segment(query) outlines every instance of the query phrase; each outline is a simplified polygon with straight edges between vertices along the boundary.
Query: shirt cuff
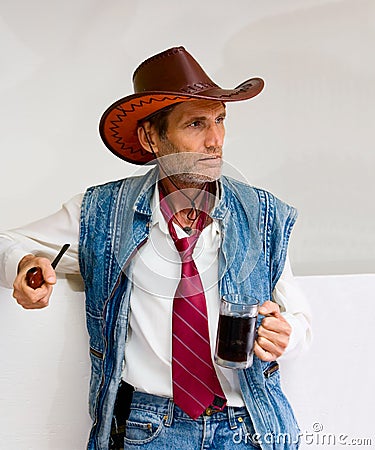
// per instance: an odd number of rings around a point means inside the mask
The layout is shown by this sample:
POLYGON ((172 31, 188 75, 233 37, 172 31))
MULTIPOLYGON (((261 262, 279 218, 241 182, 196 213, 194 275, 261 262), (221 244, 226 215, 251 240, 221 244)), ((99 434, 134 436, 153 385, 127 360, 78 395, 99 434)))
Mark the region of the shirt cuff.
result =
POLYGON ((286 349, 280 358, 277 359, 282 360, 287 360, 292 359, 306 351, 310 346, 312 339, 311 329, 310 325, 303 314, 293 314, 286 312, 282 313, 282 315, 289 324, 292 329, 288 344, 286 349))

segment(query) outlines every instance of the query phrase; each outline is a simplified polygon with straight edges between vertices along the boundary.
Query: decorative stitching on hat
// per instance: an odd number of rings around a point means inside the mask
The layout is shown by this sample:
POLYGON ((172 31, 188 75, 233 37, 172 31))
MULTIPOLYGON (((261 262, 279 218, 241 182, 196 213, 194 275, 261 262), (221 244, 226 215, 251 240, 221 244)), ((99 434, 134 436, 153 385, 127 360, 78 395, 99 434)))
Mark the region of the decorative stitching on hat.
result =
POLYGON ((253 83, 251 82, 243 84, 240 88, 235 88, 234 92, 230 93, 223 94, 218 97, 219 98, 230 98, 234 96, 236 96, 243 92, 247 92, 249 88, 253 87, 253 83))
POLYGON ((184 88, 179 89, 183 92, 185 92, 188 94, 193 94, 210 88, 214 88, 218 87, 216 84, 212 83, 195 83, 192 85, 188 85, 186 86, 188 87, 184 88))
POLYGON ((115 109, 119 111, 116 115, 117 120, 112 120, 108 121, 114 126, 108 128, 112 133, 112 137, 115 141, 116 144, 120 146, 121 150, 130 150, 131 153, 141 152, 142 156, 148 154, 143 148, 135 149, 131 146, 125 147, 126 143, 122 141, 124 137, 117 130, 121 127, 117 124, 122 123, 124 118, 126 118, 128 114, 134 112, 136 108, 141 107, 145 105, 149 105, 154 102, 163 102, 166 100, 174 101, 175 100, 184 99, 184 96, 165 96, 160 98, 151 98, 147 100, 140 99, 139 102, 130 103, 130 109, 125 109, 121 106, 117 106, 115 109))

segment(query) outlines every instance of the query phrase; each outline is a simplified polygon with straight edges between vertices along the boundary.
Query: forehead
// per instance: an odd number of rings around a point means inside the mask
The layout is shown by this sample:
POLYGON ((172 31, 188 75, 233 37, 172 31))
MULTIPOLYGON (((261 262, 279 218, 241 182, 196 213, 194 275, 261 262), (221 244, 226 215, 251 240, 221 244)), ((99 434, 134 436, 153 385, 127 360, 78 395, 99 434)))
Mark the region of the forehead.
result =
POLYGON ((178 121, 187 119, 191 117, 216 117, 221 114, 225 113, 225 104, 220 101, 204 100, 198 99, 192 101, 184 102, 177 104, 173 110, 170 115, 170 119, 178 121))

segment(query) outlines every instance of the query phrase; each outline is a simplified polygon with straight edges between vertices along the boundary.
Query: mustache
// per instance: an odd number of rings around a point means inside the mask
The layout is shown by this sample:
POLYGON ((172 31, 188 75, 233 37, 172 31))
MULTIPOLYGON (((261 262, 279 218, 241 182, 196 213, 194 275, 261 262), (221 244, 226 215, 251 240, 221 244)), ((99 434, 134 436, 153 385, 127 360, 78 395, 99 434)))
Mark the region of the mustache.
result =
POLYGON ((180 152, 164 155, 157 158, 158 163, 167 167, 175 167, 185 163, 187 163, 192 166, 196 163, 200 161, 209 160, 222 160, 222 153, 221 149, 215 149, 215 151, 207 152, 180 152))
POLYGON ((203 153, 213 154, 217 154, 222 155, 222 147, 220 146, 209 146, 211 147, 206 147, 204 152, 203 153))

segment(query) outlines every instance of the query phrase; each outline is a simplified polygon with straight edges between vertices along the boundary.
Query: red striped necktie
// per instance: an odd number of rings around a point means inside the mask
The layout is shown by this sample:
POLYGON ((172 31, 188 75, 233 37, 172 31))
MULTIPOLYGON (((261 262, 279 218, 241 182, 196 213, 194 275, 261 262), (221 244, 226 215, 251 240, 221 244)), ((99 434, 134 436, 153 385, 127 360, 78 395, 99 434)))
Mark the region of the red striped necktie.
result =
POLYGON ((219 411, 224 408, 226 401, 212 361, 209 336, 206 301, 202 283, 200 276, 192 256, 197 241, 206 221, 207 214, 202 210, 197 220, 196 228, 191 236, 179 239, 173 224, 173 215, 166 201, 161 193, 161 210, 168 223, 169 231, 181 258, 181 277, 174 297, 172 319, 172 368, 173 396, 174 402, 192 418, 195 419, 203 413, 209 406, 219 411))

